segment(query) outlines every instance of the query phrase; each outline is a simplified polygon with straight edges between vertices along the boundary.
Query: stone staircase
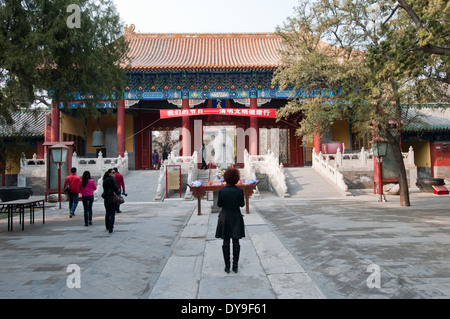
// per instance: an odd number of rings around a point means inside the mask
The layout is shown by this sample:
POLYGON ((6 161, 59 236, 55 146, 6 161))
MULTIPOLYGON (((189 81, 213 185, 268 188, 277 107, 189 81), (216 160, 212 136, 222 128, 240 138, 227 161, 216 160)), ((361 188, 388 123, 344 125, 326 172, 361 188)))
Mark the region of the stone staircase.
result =
MULTIPOLYGON (((202 170, 204 169, 199 169, 198 172, 197 180, 201 180, 204 186, 205 185, 207 184, 209 180, 214 181, 214 179, 215 169, 208 169, 202 170), (211 177, 210 175, 211 173, 211 177)), ((211 201, 213 200, 213 192, 207 192, 206 196, 205 194, 205 199, 211 201)))
MULTIPOLYGON (((205 184, 208 182, 208 181, 210 170, 208 169, 199 169, 197 179, 202 181, 204 185, 205 184)), ((213 175, 215 170, 213 169, 211 169, 211 175, 213 175)), ((211 180, 213 179, 212 177, 211 180)))
POLYGON ((284 169, 286 177, 286 183, 289 191, 290 197, 298 198, 311 199, 336 198, 345 196, 344 192, 325 178, 311 167, 295 167, 284 169))

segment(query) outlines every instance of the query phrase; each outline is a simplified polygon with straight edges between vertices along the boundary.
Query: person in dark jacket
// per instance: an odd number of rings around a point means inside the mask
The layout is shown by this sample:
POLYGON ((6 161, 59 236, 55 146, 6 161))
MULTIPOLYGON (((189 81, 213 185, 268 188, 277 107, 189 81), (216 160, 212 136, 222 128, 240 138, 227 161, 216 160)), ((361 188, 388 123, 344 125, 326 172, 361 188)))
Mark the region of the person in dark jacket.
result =
POLYGON ((152 163, 155 170, 160 168, 160 160, 159 155, 157 151, 158 150, 154 150, 153 154, 152 155, 152 163))
POLYGON ((206 169, 208 168, 206 162, 205 157, 206 159, 206 150, 205 145, 203 142, 201 150, 202 164, 200 169, 206 169))
POLYGON ((224 188, 219 191, 217 205, 223 208, 219 214, 217 227, 215 237, 224 239, 222 248, 225 265, 225 272, 229 273, 230 269, 230 238, 233 242, 233 264, 232 269, 236 274, 238 271, 238 264, 240 252, 240 248, 239 239, 245 237, 245 232, 244 223, 240 208, 245 205, 244 194, 243 190, 236 186, 240 178, 239 170, 235 168, 228 168, 224 174, 224 179, 227 184, 224 188))
POLYGON ((162 154, 162 158, 163 162, 168 159, 168 153, 166 149, 164 149, 162 154))
POLYGON ((117 209, 117 205, 113 201, 113 193, 119 194, 119 188, 115 179, 115 173, 114 169, 108 169, 105 173, 103 177, 103 192, 102 196, 104 199, 104 204, 106 212, 105 219, 105 225, 107 230, 111 233, 113 232, 115 219, 115 213, 117 209))

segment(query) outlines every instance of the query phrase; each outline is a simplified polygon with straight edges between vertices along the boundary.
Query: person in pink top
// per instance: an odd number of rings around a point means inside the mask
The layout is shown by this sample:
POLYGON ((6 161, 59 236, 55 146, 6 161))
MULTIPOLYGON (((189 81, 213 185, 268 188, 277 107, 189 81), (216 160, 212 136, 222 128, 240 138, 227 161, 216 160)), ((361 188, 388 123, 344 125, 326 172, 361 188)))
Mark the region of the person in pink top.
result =
POLYGON ((97 188, 94 180, 92 179, 89 171, 84 171, 81 181, 79 183, 79 188, 81 192, 83 205, 84 209, 84 216, 85 226, 92 225, 92 208, 94 200, 94 192, 97 188))

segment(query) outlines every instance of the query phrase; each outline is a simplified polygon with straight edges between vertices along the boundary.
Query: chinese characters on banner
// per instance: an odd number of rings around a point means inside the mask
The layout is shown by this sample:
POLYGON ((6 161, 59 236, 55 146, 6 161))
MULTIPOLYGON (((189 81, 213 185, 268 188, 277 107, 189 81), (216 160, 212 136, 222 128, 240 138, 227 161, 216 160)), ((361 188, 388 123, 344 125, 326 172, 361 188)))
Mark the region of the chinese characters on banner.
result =
POLYGON ((160 110, 160 119, 169 118, 185 116, 206 115, 213 115, 244 116, 253 117, 272 118, 276 118, 276 109, 245 109, 229 108, 225 109, 211 108, 201 109, 164 109, 160 110))

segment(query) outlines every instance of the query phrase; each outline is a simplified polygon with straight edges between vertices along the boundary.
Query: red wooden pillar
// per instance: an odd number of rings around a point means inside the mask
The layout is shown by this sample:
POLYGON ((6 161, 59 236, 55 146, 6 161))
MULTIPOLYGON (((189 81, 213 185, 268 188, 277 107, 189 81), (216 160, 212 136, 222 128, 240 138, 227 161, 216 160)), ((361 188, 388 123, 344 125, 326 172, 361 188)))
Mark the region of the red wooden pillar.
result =
MULTIPOLYGON (((182 156, 190 156, 192 155, 191 144, 191 131, 190 120, 189 116, 182 116, 182 156)), ((182 110, 188 110, 189 108, 189 99, 187 98, 183 98, 182 101, 182 110)))
POLYGON ((117 156, 124 156, 125 148, 125 105, 124 100, 119 100, 117 104, 117 156))
POLYGON ((58 105, 58 103, 54 102, 52 103, 51 112, 51 134, 50 138, 51 142, 55 142, 59 141, 60 136, 60 111, 58 105))
POLYGON ((319 132, 315 133, 314 140, 314 147, 317 155, 320 151, 321 153, 321 134, 322 133, 319 132))
MULTIPOLYGON (((256 117, 250 117, 250 137, 249 141, 250 155, 258 155, 258 135, 259 131, 258 122, 258 118, 256 117)), ((256 110, 257 108, 257 98, 250 98, 250 109, 252 110, 256 110)))

